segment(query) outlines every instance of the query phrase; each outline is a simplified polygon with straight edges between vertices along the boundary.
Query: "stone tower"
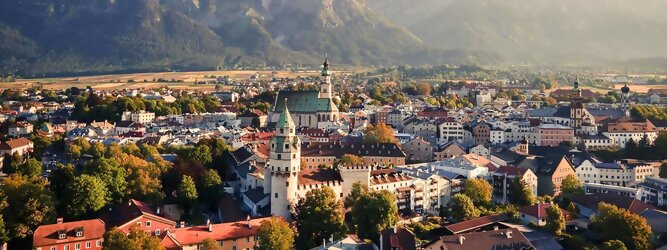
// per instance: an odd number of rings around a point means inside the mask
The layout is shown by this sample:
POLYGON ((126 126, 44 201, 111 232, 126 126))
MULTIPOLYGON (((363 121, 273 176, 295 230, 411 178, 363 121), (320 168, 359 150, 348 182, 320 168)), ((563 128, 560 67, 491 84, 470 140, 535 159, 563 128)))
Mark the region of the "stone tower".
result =
POLYGON ((277 216, 281 216, 287 220, 291 220, 291 215, 294 205, 297 201, 297 197, 298 177, 300 169, 300 151, 301 141, 296 135, 295 131, 296 127, 294 122, 287 107, 287 100, 285 100, 285 108, 277 122, 276 127, 276 134, 271 140, 270 161, 266 169, 265 182, 269 188, 264 192, 270 194, 271 200, 270 204, 271 208, 271 214, 277 216))
POLYGON ((371 166, 361 165, 357 165, 353 166, 338 166, 339 173, 343 181, 342 187, 343 197, 347 197, 350 193, 352 189, 354 183, 359 182, 364 186, 369 187, 370 181, 370 175, 372 168, 371 166))
POLYGON ((320 89, 319 98, 328 98, 328 99, 332 98, 332 91, 331 72, 329 71, 329 67, 328 58, 326 58, 323 64, 323 68, 321 74, 323 78, 323 80, 320 85, 320 89))

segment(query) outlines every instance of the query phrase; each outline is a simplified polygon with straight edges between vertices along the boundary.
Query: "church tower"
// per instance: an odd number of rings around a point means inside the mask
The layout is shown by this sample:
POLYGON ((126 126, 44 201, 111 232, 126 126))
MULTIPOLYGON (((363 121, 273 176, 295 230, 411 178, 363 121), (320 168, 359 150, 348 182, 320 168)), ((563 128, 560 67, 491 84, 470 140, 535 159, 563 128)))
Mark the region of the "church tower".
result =
POLYGON ((577 132, 577 128, 580 128, 583 122, 584 115, 585 115, 583 103, 584 101, 582 95, 582 91, 580 88, 578 80, 575 80, 571 100, 570 107, 570 111, 571 127, 573 127, 575 131, 575 135, 577 132))
POLYGON ((325 58, 325 60, 323 64, 323 68, 321 74, 323 78, 323 80, 320 85, 320 89, 319 98, 328 98, 328 99, 332 98, 332 91, 331 72, 329 71, 329 67, 328 58, 325 58))
POLYGON ((287 107, 287 100, 285 100, 285 107, 276 124, 276 134, 271 140, 270 161, 266 168, 265 181, 265 193, 269 194, 271 198, 271 214, 277 216, 281 216, 287 220, 291 220, 291 214, 293 210, 293 206, 297 201, 297 196, 298 176, 300 169, 300 151, 301 141, 296 135, 295 131, 296 127, 294 122, 287 107))
POLYGON ((627 81, 624 86, 624 87, 621 88, 621 107, 626 116, 630 116, 629 107, 630 89, 627 85, 627 81))

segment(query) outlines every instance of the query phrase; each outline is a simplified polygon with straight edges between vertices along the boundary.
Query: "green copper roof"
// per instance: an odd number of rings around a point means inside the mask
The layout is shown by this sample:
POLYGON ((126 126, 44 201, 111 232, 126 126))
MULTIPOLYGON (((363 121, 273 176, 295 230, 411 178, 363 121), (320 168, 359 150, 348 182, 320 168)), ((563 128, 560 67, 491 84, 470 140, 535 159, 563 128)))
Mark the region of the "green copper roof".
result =
POLYGON ((280 116, 279 120, 277 122, 276 127, 279 128, 293 128, 296 126, 295 125, 291 117, 289 110, 285 105, 285 102, 284 104, 284 109, 280 116))
POLYGON ((277 96, 274 108, 274 112, 282 112, 287 107, 292 112, 301 113, 305 113, 328 112, 336 109, 331 100, 326 98, 319 98, 319 91, 280 91, 277 96), (285 99, 289 100, 285 106, 285 99))

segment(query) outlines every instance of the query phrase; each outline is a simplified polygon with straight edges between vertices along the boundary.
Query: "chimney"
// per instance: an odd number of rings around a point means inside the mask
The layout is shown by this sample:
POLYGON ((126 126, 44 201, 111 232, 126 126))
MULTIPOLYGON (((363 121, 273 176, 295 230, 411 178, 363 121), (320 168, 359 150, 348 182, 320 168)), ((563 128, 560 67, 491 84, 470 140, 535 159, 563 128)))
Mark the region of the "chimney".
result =
POLYGON ((508 230, 506 233, 506 237, 509 239, 513 238, 512 237, 512 231, 508 230))
POLYGON ((158 214, 158 216, 161 212, 159 205, 156 210, 156 214, 158 214))
POLYGON ((397 229, 396 225, 393 229, 393 233, 396 234, 397 234, 397 229))
POLYGON ((465 238, 464 236, 459 236, 459 241, 460 245, 463 245, 465 238))
POLYGON ((211 232, 213 231, 212 226, 210 219, 207 219, 207 221, 208 231, 211 232))
POLYGON ((60 217, 58 218, 57 219, 57 224, 62 224, 63 223, 63 219, 64 218, 60 217))
POLYGON ((499 227, 498 226, 494 226, 493 229, 494 231, 498 231, 499 227))
POLYGON ((180 223, 180 228, 181 228, 185 227, 185 223, 186 222, 182 221, 180 223))
POLYGON ((250 215, 248 215, 247 218, 247 224, 248 228, 252 228, 251 222, 250 219, 250 215))

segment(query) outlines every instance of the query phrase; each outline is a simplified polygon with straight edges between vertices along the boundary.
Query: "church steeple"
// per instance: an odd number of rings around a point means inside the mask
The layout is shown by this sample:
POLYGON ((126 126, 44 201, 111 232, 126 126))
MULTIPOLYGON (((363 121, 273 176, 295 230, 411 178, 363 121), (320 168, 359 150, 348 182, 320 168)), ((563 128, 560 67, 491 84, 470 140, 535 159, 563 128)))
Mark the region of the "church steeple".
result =
POLYGON ((321 75, 323 77, 323 81, 320 84, 320 89, 319 98, 332 98, 332 89, 331 76, 331 72, 329 71, 329 67, 328 56, 326 56, 324 61, 322 70, 321 75))
POLYGON ((276 128, 278 131, 277 135, 285 136, 289 136, 291 133, 288 131, 293 131, 296 127, 294 122, 289 111, 287 103, 289 99, 285 98, 284 105, 285 105, 284 109, 279 118, 276 124, 276 128), (287 129, 287 133, 281 133, 286 131, 287 129))

